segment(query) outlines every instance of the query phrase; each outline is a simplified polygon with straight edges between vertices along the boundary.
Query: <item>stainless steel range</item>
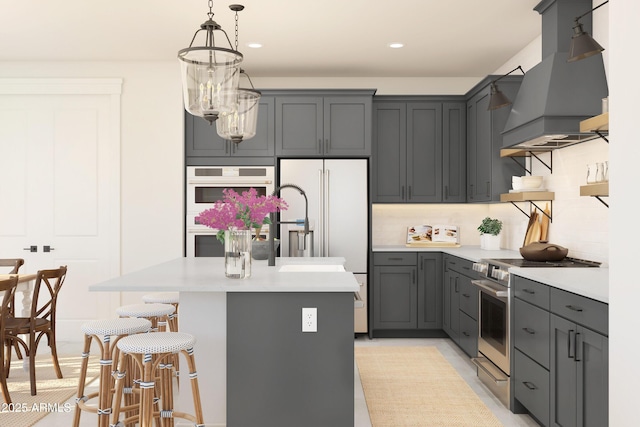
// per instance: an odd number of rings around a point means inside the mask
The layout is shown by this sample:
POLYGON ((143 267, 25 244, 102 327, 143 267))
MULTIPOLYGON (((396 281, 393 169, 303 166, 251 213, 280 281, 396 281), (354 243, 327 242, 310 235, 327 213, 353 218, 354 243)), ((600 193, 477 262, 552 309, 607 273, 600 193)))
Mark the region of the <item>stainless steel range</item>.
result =
POLYGON ((484 278, 471 281, 479 289, 478 344, 478 357, 471 359, 477 368, 479 378, 507 408, 510 408, 510 384, 511 366, 510 353, 511 333, 510 329, 511 317, 511 281, 508 269, 512 267, 531 267, 546 268, 563 267, 567 268, 588 267, 598 267, 601 263, 566 257, 560 261, 548 262, 530 261, 519 258, 509 259, 485 259, 473 264, 473 270, 479 273, 484 278))

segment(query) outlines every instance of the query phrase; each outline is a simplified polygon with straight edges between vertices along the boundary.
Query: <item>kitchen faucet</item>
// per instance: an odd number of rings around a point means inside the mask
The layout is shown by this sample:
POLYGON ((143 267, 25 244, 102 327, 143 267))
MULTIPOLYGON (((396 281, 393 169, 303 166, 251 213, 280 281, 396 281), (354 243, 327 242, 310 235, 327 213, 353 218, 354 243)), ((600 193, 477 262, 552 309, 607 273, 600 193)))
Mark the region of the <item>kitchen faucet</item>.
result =
MULTIPOLYGON (((298 224, 300 221, 280 221, 276 222, 275 217, 275 212, 270 213, 269 240, 269 245, 268 266, 275 266, 275 246, 274 242, 275 234, 275 226, 279 224, 298 224)), ((305 203, 304 235, 309 234, 308 204, 308 200, 305 191, 295 184, 283 184, 275 189, 272 194, 274 196, 278 196, 281 190, 285 188, 293 188, 299 191, 299 192, 303 197, 304 195, 305 203)), ((306 246, 306 237, 304 240, 304 245, 306 246)))

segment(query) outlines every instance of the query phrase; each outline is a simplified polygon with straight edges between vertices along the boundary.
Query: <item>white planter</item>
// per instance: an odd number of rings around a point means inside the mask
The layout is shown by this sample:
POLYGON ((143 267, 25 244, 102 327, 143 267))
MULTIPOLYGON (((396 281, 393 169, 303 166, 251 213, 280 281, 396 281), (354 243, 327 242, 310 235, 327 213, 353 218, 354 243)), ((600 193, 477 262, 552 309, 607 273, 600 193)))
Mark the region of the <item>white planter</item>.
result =
POLYGON ((482 234, 481 237, 481 241, 480 248, 486 250, 500 250, 500 244, 501 242, 500 235, 482 234))

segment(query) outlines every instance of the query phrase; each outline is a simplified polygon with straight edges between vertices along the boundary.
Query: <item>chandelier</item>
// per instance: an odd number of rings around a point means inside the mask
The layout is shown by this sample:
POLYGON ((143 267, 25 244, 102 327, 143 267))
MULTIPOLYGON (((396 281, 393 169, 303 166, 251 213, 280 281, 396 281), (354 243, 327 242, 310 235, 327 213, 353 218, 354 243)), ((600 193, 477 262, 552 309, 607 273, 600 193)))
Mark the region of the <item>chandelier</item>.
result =
MULTIPOLYGON (((230 111, 221 112, 216 123, 217 134, 224 139, 230 140, 235 143, 239 143, 255 136, 256 132, 259 103, 261 96, 261 92, 256 90, 248 74, 242 69, 240 69, 240 77, 245 76, 252 88, 246 88, 240 87, 231 94, 231 100, 234 104, 230 111)), ((235 12, 235 49, 238 50, 238 12, 243 10, 245 6, 234 4, 229 6, 231 10, 235 12)))
POLYGON ((180 60, 183 97, 185 108, 190 114, 206 119, 211 124, 218 119, 220 113, 231 113, 237 104, 237 94, 240 71, 240 64, 243 59, 243 55, 233 48, 226 32, 213 19, 213 1, 209 0, 208 20, 201 24, 200 29, 196 31, 188 48, 182 49, 178 52, 178 59, 180 60), (229 48, 216 46, 216 33, 222 33, 228 42, 229 48), (204 46, 192 46, 199 32, 204 32, 206 36, 204 46))

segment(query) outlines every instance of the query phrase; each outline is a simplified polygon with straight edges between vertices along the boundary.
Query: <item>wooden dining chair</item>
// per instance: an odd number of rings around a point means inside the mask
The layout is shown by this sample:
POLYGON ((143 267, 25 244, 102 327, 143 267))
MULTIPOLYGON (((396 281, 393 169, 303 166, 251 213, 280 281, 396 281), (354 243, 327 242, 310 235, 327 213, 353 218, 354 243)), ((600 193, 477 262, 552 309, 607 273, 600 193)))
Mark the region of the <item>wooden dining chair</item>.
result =
MULTIPOLYGON (((24 259, 20 258, 0 258, 0 270, 1 274, 18 274, 21 266, 24 265, 24 259)), ((8 315, 12 317, 15 315, 15 293, 13 291, 11 301, 9 301, 8 311, 8 315)), ((22 355, 19 348, 17 344, 15 344, 15 350, 19 358, 21 359, 22 355)))
POLYGON ((17 275, 9 278, 0 280, 0 295, 2 295, 2 301, 0 304, 0 343, 3 343, 0 346, 0 385, 5 404, 9 404, 12 403, 6 381, 10 368, 10 364, 5 364, 5 345, 5 325, 8 314, 10 303, 14 296, 18 281, 17 275))
POLYGON ((36 395, 35 357, 38 345, 42 337, 46 336, 51 352, 53 362, 57 377, 62 378, 63 376, 59 365, 56 346, 56 317, 57 299, 61 288, 66 277, 67 267, 62 265, 59 269, 39 270, 36 276, 32 299, 32 303, 29 317, 7 317, 5 327, 5 356, 9 364, 11 359, 11 345, 16 343, 24 350, 26 357, 29 357, 29 363, 31 395, 36 395), (26 335, 24 339, 19 335, 26 335))
POLYGON ((20 258, 0 258, 0 268, 7 267, 11 268, 7 271, 2 271, 2 274, 17 274, 20 268, 24 263, 24 259, 20 258))

